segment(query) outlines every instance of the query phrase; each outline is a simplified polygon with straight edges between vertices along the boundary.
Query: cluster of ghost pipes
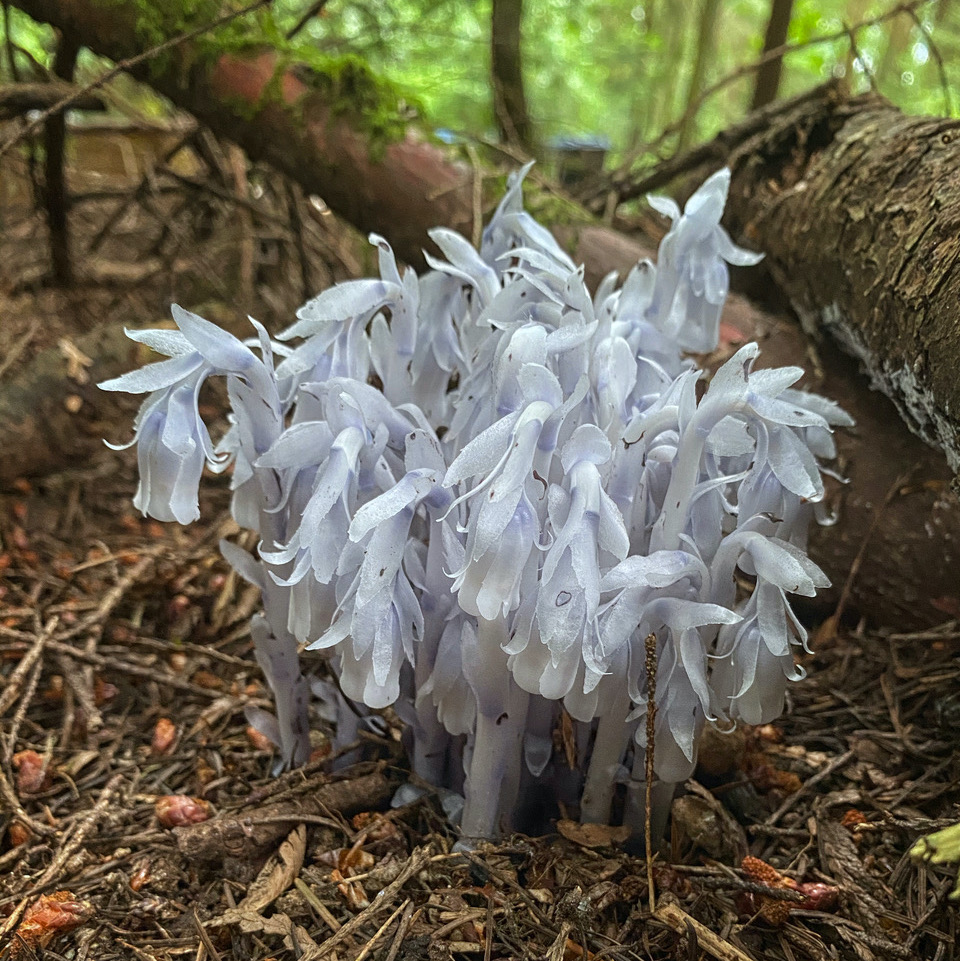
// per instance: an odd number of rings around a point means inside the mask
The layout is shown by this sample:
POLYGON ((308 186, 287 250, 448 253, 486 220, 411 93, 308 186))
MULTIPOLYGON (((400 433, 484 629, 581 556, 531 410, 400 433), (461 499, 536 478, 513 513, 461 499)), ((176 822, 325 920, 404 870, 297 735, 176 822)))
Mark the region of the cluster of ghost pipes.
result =
POLYGON ((224 553, 240 574, 263 590, 263 611, 251 625, 257 656, 274 694, 277 715, 255 712, 252 719, 280 746, 284 763, 300 763, 308 752, 309 682, 301 668, 300 649, 326 651, 333 682, 312 680, 338 722, 338 742, 350 742, 364 714, 391 705, 406 722, 413 770, 464 803, 459 824, 465 837, 485 837, 516 824, 530 787, 539 785, 595 823, 609 821, 617 781, 626 781, 625 822, 644 823, 649 665, 655 648, 654 820, 662 821, 675 785, 692 774, 704 724, 765 723, 782 712, 786 682, 802 676, 793 652, 807 640, 787 595, 812 595, 828 581, 805 554, 807 530, 823 491, 820 462, 834 456, 831 427, 851 422, 832 402, 793 388, 801 369, 754 369, 758 346, 745 345, 719 369, 705 390, 690 354, 714 350, 728 283, 727 264, 753 264, 760 258, 733 245, 720 223, 730 175, 720 170, 691 197, 683 212, 670 200, 650 200, 672 223, 654 264, 639 263, 619 289, 611 276, 591 297, 579 269, 522 206, 522 173, 514 177, 477 250, 453 231, 437 229, 430 236, 443 254, 422 277, 398 268, 389 245, 377 236, 381 278, 340 283, 300 308, 296 323, 273 340, 255 320, 256 339, 246 344, 184 309, 173 309, 178 329, 129 333, 169 358, 100 386, 147 394, 135 424, 141 478, 135 504, 154 518, 189 523, 199 515, 197 489, 203 469, 232 469, 234 517, 261 538, 254 555, 224 543, 224 553), (214 446, 196 407, 200 387, 211 374, 227 378, 231 427, 214 446), (553 745, 561 710, 572 718, 573 763, 553 745))

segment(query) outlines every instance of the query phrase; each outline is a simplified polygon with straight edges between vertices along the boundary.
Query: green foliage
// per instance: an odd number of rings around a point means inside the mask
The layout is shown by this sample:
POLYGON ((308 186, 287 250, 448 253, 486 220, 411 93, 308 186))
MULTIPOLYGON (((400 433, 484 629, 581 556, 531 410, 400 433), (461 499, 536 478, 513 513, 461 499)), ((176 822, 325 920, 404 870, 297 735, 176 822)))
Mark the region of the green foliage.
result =
MULTIPOLYGON (((380 142, 399 134, 414 98, 432 124, 480 137, 493 132, 489 75, 490 0, 333 0, 289 42, 285 35, 309 7, 309 0, 275 0, 258 16, 239 19, 198 41, 203 55, 267 45, 278 51, 283 64, 305 63, 310 83, 328 91, 337 110, 358 112, 380 142)), ((700 0, 682 4, 666 0, 524 0, 523 55, 529 105, 542 141, 556 135, 604 134, 612 141, 616 155, 641 151, 684 114, 700 18, 700 0)), ((931 0, 917 8, 918 23, 906 14, 855 30, 856 55, 845 26, 876 18, 894 5, 894 0, 795 0, 788 42, 801 46, 786 57, 781 92, 785 97, 836 76, 844 76, 856 93, 873 85, 907 112, 956 113, 960 87, 960 3, 931 0), (827 43, 817 40, 827 34, 841 34, 827 43)), ((707 87, 758 58, 771 0, 723 0, 721 30, 704 79, 707 87)), ((104 3, 137 3, 141 43, 154 44, 241 6, 244 0, 98 0, 104 3)), ((695 112, 694 139, 708 138, 743 115, 752 93, 754 75, 746 70, 736 81, 711 94, 695 112)), ((49 62, 52 34, 13 9, 10 28, 15 40, 43 63, 49 62)), ((670 151, 669 138, 657 151, 670 151)))
MULTIPOLYGON (((920 862, 930 862, 936 864, 953 864, 960 863, 960 824, 956 824, 949 827, 919 839, 909 853, 914 860, 920 862)), ((960 878, 958 878, 956 887, 949 897, 953 900, 960 899, 960 878)))

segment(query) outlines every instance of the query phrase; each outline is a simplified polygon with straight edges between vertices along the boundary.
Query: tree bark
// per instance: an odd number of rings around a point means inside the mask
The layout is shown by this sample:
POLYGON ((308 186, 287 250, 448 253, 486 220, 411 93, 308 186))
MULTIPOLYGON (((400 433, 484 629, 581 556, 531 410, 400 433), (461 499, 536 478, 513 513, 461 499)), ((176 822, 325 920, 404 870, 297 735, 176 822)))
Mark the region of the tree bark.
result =
MULTIPOLYGON (((751 110, 755 110, 777 100, 782 72, 783 60, 782 56, 766 62, 758 69, 751 106, 751 110)), ((766 30, 762 52, 765 54, 782 46, 786 41, 792 13, 793 0, 771 0, 769 17, 766 30)))
POLYGON ((678 136, 677 149, 683 151, 693 137, 696 119, 696 105, 703 88, 709 63, 713 55, 715 34, 720 4, 719 0, 703 0, 701 11, 696 50, 692 71, 687 91, 685 109, 678 136))
POLYGON ((492 0, 491 29, 491 82, 494 114, 501 139, 529 151, 533 143, 533 133, 524 90, 521 47, 522 27, 522 0, 492 0))

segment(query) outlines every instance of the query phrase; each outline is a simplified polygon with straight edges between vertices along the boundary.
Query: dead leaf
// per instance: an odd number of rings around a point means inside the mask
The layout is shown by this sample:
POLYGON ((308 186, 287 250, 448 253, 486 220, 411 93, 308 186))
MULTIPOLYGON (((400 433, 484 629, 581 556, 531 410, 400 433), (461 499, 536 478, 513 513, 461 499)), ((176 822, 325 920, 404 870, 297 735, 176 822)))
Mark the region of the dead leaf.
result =
POLYGON ((684 847, 689 843, 723 863, 732 864, 738 862, 748 850, 748 844, 743 827, 721 802, 694 781, 687 784, 689 789, 696 792, 676 798, 671 809, 673 839, 678 846, 684 847))
POLYGON ((288 915, 277 912, 267 918, 252 910, 242 910, 239 906, 222 916, 204 923, 204 927, 219 927, 237 924, 244 934, 261 933, 283 937, 285 946, 290 950, 294 949, 292 937, 296 938, 296 956, 315 957, 319 955, 320 947, 305 928, 295 924, 288 915))
MULTIPOLYGON (((259 912, 269 905, 288 889, 298 876, 305 856, 307 834, 305 825, 301 824, 282 842, 276 855, 270 858, 256 879, 251 883, 243 900, 234 908, 228 910, 222 915, 208 922, 208 926, 224 926, 239 925, 244 932, 267 931, 267 925, 274 919, 264 919, 259 912)), ((280 933, 289 934, 289 926, 280 933)))
POLYGON ((12 821, 7 830, 7 837, 11 848, 17 847, 29 841, 34 836, 28 827, 19 821, 12 821))
POLYGON ((557 831, 566 839, 582 847, 592 849, 604 847, 612 847, 625 842, 631 836, 631 829, 627 826, 614 826, 599 824, 584 824, 571 820, 564 819, 557 822, 557 831))
POLYGON ((307 834, 305 825, 299 824, 281 844, 277 854, 270 858, 258 876, 249 887, 245 896, 238 908, 258 912, 270 904, 293 884, 294 879, 298 876, 305 856, 307 834))
POLYGON ((22 955, 29 957, 42 953, 56 937, 80 927, 94 916, 94 908, 89 902, 77 900, 70 891, 62 890, 41 897, 28 908, 11 944, 10 957, 16 958, 22 955))
POLYGON ((252 726, 248 726, 245 731, 247 739, 255 750, 267 753, 273 753, 275 747, 268 737, 260 732, 252 726))
POLYGON ((338 890, 351 910, 357 913, 369 907, 369 900, 363 887, 357 882, 350 881, 336 868, 331 871, 330 878, 337 886, 338 890))

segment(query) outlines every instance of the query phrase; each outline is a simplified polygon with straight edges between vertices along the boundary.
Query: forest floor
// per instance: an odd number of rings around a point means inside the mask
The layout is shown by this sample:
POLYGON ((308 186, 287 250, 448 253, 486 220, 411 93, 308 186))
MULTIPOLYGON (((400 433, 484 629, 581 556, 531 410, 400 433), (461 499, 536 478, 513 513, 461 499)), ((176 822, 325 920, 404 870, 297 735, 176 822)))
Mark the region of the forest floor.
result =
MULTIPOLYGON (((671 833, 648 873, 645 861, 617 829, 584 829, 555 811, 552 834, 511 838, 466 855, 452 852, 457 836, 430 792, 399 809, 389 806, 395 788, 409 779, 396 718, 386 711, 382 735, 367 735, 344 759, 331 756, 328 725, 317 714, 314 757, 305 768, 274 778, 271 748, 246 724, 245 707, 269 707, 269 695, 252 655, 248 624, 258 596, 231 573, 217 551, 219 538, 240 534, 228 515, 227 478, 210 478, 202 498, 204 520, 185 529, 144 519, 134 511, 135 451, 114 452, 92 443, 89 458, 53 475, 18 481, 0 499, 0 952, 14 958, 126 959, 414 961, 451 958, 580 960, 585 959, 954 959, 959 957, 952 871, 913 862, 907 853, 918 837, 955 822, 960 801, 960 627, 955 621, 921 635, 882 630, 821 631, 804 665, 810 677, 791 688, 788 712, 778 723, 714 740, 697 775, 674 806, 671 833), (649 910, 650 874, 657 893, 656 911, 649 910), (815 885, 802 897, 790 880, 815 885)), ((135 284, 91 284, 68 294, 14 281, 44 261, 43 232, 36 216, 7 229, 0 244, 0 357, 18 348, 23 356, 108 318, 119 324, 155 317, 184 272, 182 260, 135 284)), ((161 223, 135 213, 117 250, 161 223)), ((129 423, 103 425, 113 442, 128 439, 129 423)), ((192 263, 198 278, 210 270, 209 261, 192 263)))

